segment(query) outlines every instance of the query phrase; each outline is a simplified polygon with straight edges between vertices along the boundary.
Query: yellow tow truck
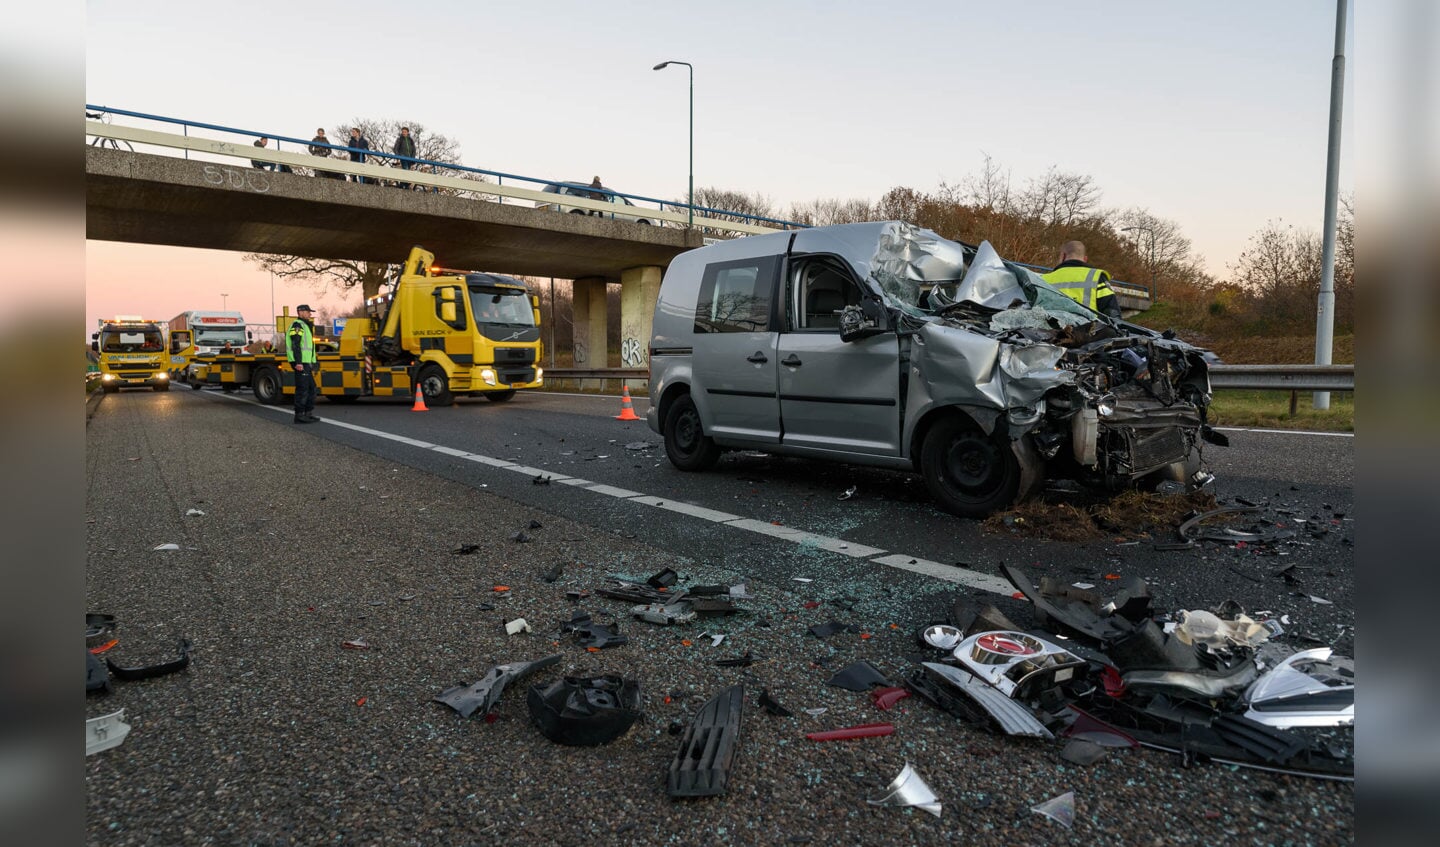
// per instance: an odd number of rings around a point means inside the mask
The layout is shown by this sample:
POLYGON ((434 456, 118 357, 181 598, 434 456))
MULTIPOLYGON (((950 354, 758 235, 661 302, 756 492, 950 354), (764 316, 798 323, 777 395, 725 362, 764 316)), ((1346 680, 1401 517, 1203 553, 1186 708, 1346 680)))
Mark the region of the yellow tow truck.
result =
MULTIPOLYGON (((348 319, 340 336, 337 351, 317 350, 317 392, 333 402, 349 402, 368 396, 413 399, 418 384, 428 405, 450 406, 456 396, 481 396, 496 402, 509 400, 518 392, 543 386, 539 302, 518 279, 492 274, 450 270, 436 266, 434 254, 414 246, 391 290, 366 302, 367 317, 348 319)), ((248 387, 262 403, 279 404, 294 393, 294 374, 283 351, 196 356, 189 369, 192 386, 217 386, 230 391, 248 387)), ((283 341, 290 319, 277 317, 277 341, 283 341)))
POLYGON ((170 384, 166 332, 161 323, 138 316, 123 315, 98 321, 98 331, 91 335, 91 350, 96 353, 102 388, 107 393, 113 393, 124 387, 148 387, 156 391, 168 391, 170 384))

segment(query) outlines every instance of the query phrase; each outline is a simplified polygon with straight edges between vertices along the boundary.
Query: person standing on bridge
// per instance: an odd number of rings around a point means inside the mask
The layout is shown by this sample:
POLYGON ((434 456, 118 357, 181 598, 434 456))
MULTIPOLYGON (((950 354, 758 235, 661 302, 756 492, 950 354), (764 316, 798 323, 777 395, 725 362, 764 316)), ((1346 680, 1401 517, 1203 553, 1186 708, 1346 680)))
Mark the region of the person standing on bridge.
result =
MULTIPOLYGON (((323 128, 317 128, 317 136, 313 138, 308 150, 311 155, 327 158, 331 157, 331 149, 327 146, 331 143, 323 128)), ((343 175, 335 172, 324 171, 317 168, 316 175, 323 178, 332 179, 343 179, 343 175)))
MULTIPOLYGON (((269 170, 273 171, 276 167, 274 163, 256 160, 252 160, 252 167, 259 169, 269 170)), ((263 149, 267 148, 268 138, 262 136, 253 142, 253 146, 263 149)))
MULTIPOLYGON (((414 162, 407 160, 416 158, 416 144, 411 135, 409 127, 402 127, 392 147, 392 152, 398 156, 409 158, 398 160, 400 168, 408 171, 412 169, 414 162)), ((407 190, 413 187, 411 183, 400 181, 399 186, 407 190)))
MULTIPOLYGON (((352 162, 362 164, 366 162, 367 156, 364 151, 371 149, 368 141, 363 135, 360 128, 352 127, 348 144, 350 148, 349 157, 352 162)), ((355 175, 355 181, 364 185, 370 181, 362 175, 355 175)))
POLYGON ((1122 317, 1118 299, 1108 284, 1110 277, 1108 272, 1090 265, 1085 245, 1077 240, 1071 240, 1062 245, 1059 264, 1051 271, 1043 275, 1043 279, 1068 297, 1094 310, 1115 318, 1122 317))
POLYGON ((320 420, 313 412, 317 393, 314 373, 317 360, 313 334, 312 311, 308 303, 297 306, 297 318, 291 322, 287 335, 286 356, 294 371, 295 383, 294 406, 295 413, 294 422, 300 424, 316 422, 320 420))

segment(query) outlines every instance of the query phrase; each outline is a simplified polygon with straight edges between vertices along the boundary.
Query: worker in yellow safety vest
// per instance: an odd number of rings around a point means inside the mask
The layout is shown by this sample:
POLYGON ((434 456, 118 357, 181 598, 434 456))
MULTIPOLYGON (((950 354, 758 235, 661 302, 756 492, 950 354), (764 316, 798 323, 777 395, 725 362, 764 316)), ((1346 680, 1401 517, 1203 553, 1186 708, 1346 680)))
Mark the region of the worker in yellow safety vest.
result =
POLYGON ((1117 297, 1109 285, 1110 275, 1106 271, 1089 265, 1085 245, 1077 240, 1069 240, 1062 246, 1059 264, 1050 272, 1043 275, 1045 281, 1070 298, 1098 312, 1117 318, 1122 317, 1117 297))
POLYGON ((313 414, 317 391, 315 379, 317 359, 313 337, 312 311, 308 303, 297 306, 297 318, 292 321, 287 333, 286 357, 294 372, 295 393, 294 397, 295 423, 302 424, 318 422, 319 418, 313 414))

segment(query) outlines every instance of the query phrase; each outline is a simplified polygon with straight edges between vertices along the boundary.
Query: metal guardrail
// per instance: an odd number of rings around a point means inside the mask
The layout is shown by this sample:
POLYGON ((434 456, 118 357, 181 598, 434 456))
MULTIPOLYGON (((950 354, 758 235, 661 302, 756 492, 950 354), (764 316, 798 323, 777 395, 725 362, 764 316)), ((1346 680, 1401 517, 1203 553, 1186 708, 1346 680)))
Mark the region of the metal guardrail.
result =
MULTIPOLYGON (((562 195, 504 185, 504 179, 543 186, 567 181, 539 178, 423 159, 402 156, 376 148, 356 149, 340 144, 315 144, 304 139, 127 110, 87 104, 86 136, 208 153, 244 159, 422 185, 447 188, 496 197, 499 203, 505 198, 552 203, 593 211, 602 214, 653 218, 684 226, 689 216, 665 209, 692 209, 688 204, 617 192, 603 187, 594 190, 606 195, 657 204, 658 212, 638 205, 617 211, 614 203, 570 195, 562 195), (91 113, 123 116, 181 127, 182 136, 140 128, 114 125, 90 118, 91 113), (242 136, 246 139, 265 137, 276 141, 276 149, 254 147, 249 144, 189 136, 191 128, 242 136), (344 154, 355 152, 385 164, 377 165, 352 163, 344 159, 313 157, 307 152, 313 146, 344 154), (400 170, 401 161, 429 168, 433 174, 418 169, 400 170), (280 149, 288 142, 302 152, 290 153, 280 149), (447 177, 439 175, 447 171, 471 176, 447 177), (477 181, 476 176, 496 179, 495 183, 477 181)), ((695 205, 695 220, 701 228, 750 233, 764 233, 779 229, 807 228, 806 224, 695 205), (704 215, 726 215, 744 222, 715 219, 704 215)))
MULTIPOLYGON (((1282 390, 1289 391, 1354 391, 1354 365, 1214 365, 1209 368, 1212 389, 1282 390)), ((545 376, 558 379, 649 379, 649 370, 642 368, 546 368, 545 376)))
POLYGON ((1215 365, 1210 367, 1210 378, 1212 389, 1233 389, 1307 391, 1354 391, 1354 365, 1215 365))

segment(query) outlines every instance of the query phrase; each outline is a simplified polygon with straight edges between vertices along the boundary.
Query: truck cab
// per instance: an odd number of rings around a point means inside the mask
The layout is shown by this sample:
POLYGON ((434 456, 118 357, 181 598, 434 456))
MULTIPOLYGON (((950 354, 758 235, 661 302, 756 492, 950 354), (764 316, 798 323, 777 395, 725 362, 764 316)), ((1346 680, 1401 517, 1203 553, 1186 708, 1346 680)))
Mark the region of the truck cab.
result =
POLYGON ((119 316, 113 319, 100 319, 97 333, 91 335, 91 350, 96 353, 102 388, 107 393, 113 393, 124 387, 149 387, 156 391, 167 391, 170 384, 168 344, 167 334, 160 323, 135 316, 119 316))

